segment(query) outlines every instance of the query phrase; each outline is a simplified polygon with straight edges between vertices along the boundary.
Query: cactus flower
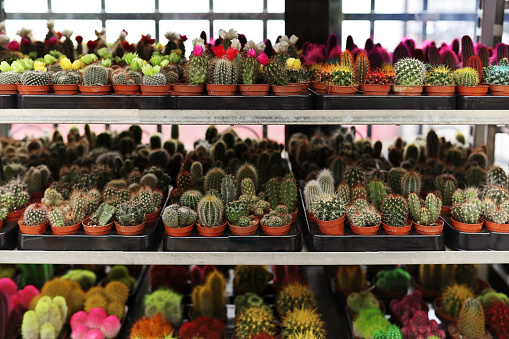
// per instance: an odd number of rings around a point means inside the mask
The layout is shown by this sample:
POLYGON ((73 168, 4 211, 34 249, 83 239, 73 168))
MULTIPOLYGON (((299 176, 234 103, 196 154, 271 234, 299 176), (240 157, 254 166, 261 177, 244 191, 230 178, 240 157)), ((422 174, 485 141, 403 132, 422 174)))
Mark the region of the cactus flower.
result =
POLYGON ((254 58, 256 57, 256 52, 254 48, 250 48, 252 49, 249 49, 247 53, 247 57, 254 58))
POLYGON ((238 50, 234 48, 230 47, 229 47, 226 52, 226 54, 227 58, 231 61, 232 60, 237 56, 238 52, 238 50))
POLYGON ((216 56, 217 58, 221 58, 225 56, 226 55, 226 51, 223 45, 221 44, 215 47, 214 46, 213 52, 216 56))
POLYGON ((264 53, 263 52, 258 55, 257 60, 264 66, 268 65, 269 61, 269 60, 268 56, 264 53))
POLYGON ((19 51, 20 47, 20 44, 16 41, 10 41, 7 45, 7 49, 10 50, 15 51, 19 51))
POLYGON ((202 56, 203 52, 203 48, 202 45, 197 45, 194 47, 193 54, 195 56, 202 56))
POLYGON ((165 59, 161 61, 160 66, 162 68, 164 68, 168 66, 170 62, 168 59, 165 59))
POLYGON ((25 46, 30 45, 32 44, 31 40, 27 38, 23 37, 21 39, 21 45, 25 46))
POLYGON ((45 68, 45 63, 42 61, 35 61, 34 64, 34 70, 39 71, 41 71, 46 72, 47 70, 46 66, 45 68))
POLYGON ((52 47, 57 45, 58 44, 58 40, 57 38, 53 36, 53 37, 48 38, 50 39, 45 40, 45 45, 49 47, 52 47))
POLYGON ((49 54, 46 54, 43 58, 45 63, 49 65, 53 64, 56 60, 57 59, 53 56, 49 54))
POLYGON ((72 68, 72 64, 69 58, 64 58, 60 60, 60 66, 61 66, 63 70, 68 70, 72 68))
POLYGON ((75 60, 72 64, 72 66, 71 66, 73 70, 80 70, 78 69, 82 68, 82 62, 79 60, 75 60))

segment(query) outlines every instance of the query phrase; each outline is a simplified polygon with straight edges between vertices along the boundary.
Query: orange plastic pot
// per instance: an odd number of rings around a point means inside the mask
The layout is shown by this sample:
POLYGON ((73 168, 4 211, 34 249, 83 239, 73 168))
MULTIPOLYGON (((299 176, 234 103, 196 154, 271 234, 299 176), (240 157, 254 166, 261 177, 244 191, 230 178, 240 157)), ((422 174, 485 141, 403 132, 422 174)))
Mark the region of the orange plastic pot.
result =
POLYGON ((443 206, 442 204, 441 210, 441 214, 445 214, 450 215, 451 213, 451 207, 447 206, 443 206))
POLYGON ((427 85, 429 86, 424 86, 424 92, 429 96, 450 96, 454 95, 456 91, 456 87, 454 86, 431 86, 427 85))
POLYGON ((316 220, 313 214, 308 211, 306 211, 306 215, 308 219, 309 222, 316 222, 316 220))
POLYGON ((42 95, 47 94, 51 86, 47 85, 39 85, 35 86, 25 85, 18 84, 17 86, 19 94, 24 95, 42 95))
POLYGON ((203 93, 204 86, 203 85, 197 86, 192 86, 188 84, 173 84, 173 94, 179 96, 189 96, 202 95, 203 93))
POLYGON ((79 86, 76 84, 53 84, 52 86, 54 94, 59 95, 74 95, 78 94, 79 90, 79 86))
POLYGON ((78 232, 80 230, 81 226, 81 222, 78 223, 74 225, 58 227, 53 227, 55 226, 51 225, 51 229, 54 235, 60 235, 62 236, 74 234, 78 232))
POLYGON ((228 223, 230 232, 235 235, 240 236, 245 236, 252 235, 256 232, 258 228, 259 222, 255 224, 250 226, 244 227, 235 226, 228 223))
POLYGON ((298 86, 301 88, 301 94, 306 94, 308 93, 308 89, 310 85, 309 82, 303 82, 301 83, 291 83, 291 85, 298 86))
POLYGON ((379 230, 380 224, 373 226, 364 227, 353 225, 355 224, 350 224, 350 227, 353 233, 360 235, 364 235, 368 236, 371 235, 375 235, 377 234, 379 230))
POLYGON ((116 230, 119 235, 131 236, 141 234, 146 226, 146 222, 144 222, 140 224, 132 226, 123 226, 119 224, 115 221, 115 226, 116 230))
POLYGON ((484 224, 488 230, 493 231, 491 232, 505 233, 509 233, 509 224, 500 224, 496 223, 486 220, 484 220, 484 224))
POLYGON ((260 223, 262 230, 266 235, 275 236, 279 236, 287 234, 289 232, 291 225, 291 223, 285 226, 277 227, 272 227, 266 226, 260 223))
POLYGON ((157 221, 158 216, 161 209, 161 207, 159 207, 155 212, 148 214, 145 215, 146 221, 146 223, 151 223, 157 221))
POLYGON ((474 86, 470 87, 466 86, 459 86, 457 87, 459 96, 460 95, 467 96, 484 96, 487 94, 489 87, 488 85, 477 85, 479 86, 474 86))
POLYGON ((280 86, 272 85, 271 88, 274 95, 278 96, 299 95, 301 94, 301 87, 296 85, 280 86))
POLYGON ((49 225, 49 222, 34 226, 27 226, 22 224, 18 221, 19 228, 21 233, 25 234, 34 235, 39 235, 45 233, 49 225))
POLYGON ((200 235, 207 237, 214 237, 219 236, 223 234, 226 228, 226 223, 225 221, 222 225, 214 227, 204 227, 197 223, 197 228, 200 235))
POLYGON ((391 85, 389 84, 361 84, 360 87, 360 91, 361 91, 363 95, 374 96, 385 96, 389 94, 391 89, 391 85))
POLYGON ((140 89, 140 85, 127 85, 113 84, 113 89, 115 94, 120 95, 139 95, 141 94, 140 89))
POLYGON ((140 86, 142 96, 164 96, 169 95, 170 89, 171 89, 171 85, 162 85, 158 86, 154 85, 155 86, 143 85, 140 86))
POLYGON ((11 221, 15 221, 19 220, 22 216, 24 212, 26 207, 19 210, 10 212, 9 212, 5 220, 5 221, 9 222, 11 221))
POLYGON ((192 233, 195 223, 191 224, 191 225, 184 227, 173 228, 166 225, 165 226, 165 230, 168 236, 177 237, 181 237, 190 235, 192 233))
POLYGON ((355 95, 357 92, 357 88, 353 86, 344 86, 328 85, 327 90, 329 95, 343 95, 345 96, 350 95, 355 95))
POLYGON ((481 230, 483 226, 483 221, 481 218, 481 222, 474 224, 468 224, 460 222, 457 221, 452 218, 451 217, 453 227, 457 230, 462 232, 471 233, 479 233, 481 230))
POLYGON ((326 94, 327 92, 327 84, 325 83, 320 82, 316 81, 312 81, 310 85, 310 88, 314 91, 319 94, 326 94))
POLYGON ((267 96, 270 90, 270 84, 250 84, 252 85, 239 84, 238 87, 242 95, 247 96, 267 96))
POLYGON ((443 220, 439 219, 436 221, 437 225, 438 226, 426 226, 418 224, 414 221, 413 224, 415 229, 417 233, 425 235, 438 235, 442 233, 443 228, 444 224, 443 220))
POLYGON ((18 89, 17 84, 2 84, 4 85, 0 85, 0 94, 18 94, 18 89))
POLYGON ((398 236, 402 235, 406 235, 410 233, 412 226, 412 222, 409 220, 407 220, 407 226, 399 227, 388 225, 382 222, 382 224, 384 232, 390 235, 398 235, 398 236))
POLYGON ((393 91, 395 95, 402 96, 417 96, 421 95, 423 90, 423 86, 407 86, 393 85, 393 91))
POLYGON ((290 215, 291 215, 291 223, 293 223, 297 218, 298 213, 298 209, 295 207, 293 211, 290 215))
POLYGON ((89 217, 83 220, 82 225, 83 223, 83 228, 85 232, 87 235, 98 236, 105 235, 109 233, 112 230, 113 226, 113 222, 103 226, 97 226, 89 225, 90 219, 89 217))
POLYGON ((97 86, 88 86, 80 85, 79 88, 81 94, 86 95, 105 95, 110 93, 111 89, 111 85, 97 86))
POLYGON ((331 235, 335 236, 344 235, 344 227, 345 215, 343 214, 344 215, 340 218, 335 220, 329 221, 324 221, 316 219, 316 222, 319 228, 320 232, 327 235, 331 235))
POLYGON ((236 94, 238 85, 223 85, 211 84, 207 84, 206 87, 208 94, 208 95, 215 96, 231 96, 236 94))
POLYGON ((0 230, 4 224, 4 220, 0 220, 0 230))
POLYGON ((508 96, 509 94, 509 86, 507 85, 489 85, 489 90, 491 95, 498 96, 508 96))

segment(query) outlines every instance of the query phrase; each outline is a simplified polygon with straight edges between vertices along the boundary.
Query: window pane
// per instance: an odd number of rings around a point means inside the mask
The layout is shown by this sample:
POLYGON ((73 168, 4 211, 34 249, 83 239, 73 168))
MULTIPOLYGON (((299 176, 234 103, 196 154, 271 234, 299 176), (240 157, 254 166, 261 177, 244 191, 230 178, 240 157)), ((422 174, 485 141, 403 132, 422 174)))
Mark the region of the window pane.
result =
POLYGON ((422 44, 423 39, 423 35, 422 28, 423 26, 421 21, 408 21, 406 22, 407 28, 406 37, 410 38, 415 40, 418 45, 422 44))
POLYGON ((106 32, 110 32, 106 34, 107 43, 113 43, 117 40, 120 33, 124 28, 128 33, 127 40, 131 43, 135 43, 139 41, 142 35, 151 34, 151 38, 155 38, 155 21, 151 20, 106 20, 106 32))
POLYGON ((375 13, 405 13, 405 4, 406 0, 376 0, 375 3, 375 13))
POLYGON ((132 5, 123 0, 105 0, 105 11, 108 13, 153 13, 155 10, 155 0, 143 0, 140 4, 142 5, 132 5))
POLYGON ((47 1, 37 0, 27 0, 23 1, 15 0, 4 0, 3 3, 5 12, 10 13, 46 13, 48 10, 47 1))
POLYGON ((398 44, 401 40, 404 35, 404 28, 405 22, 401 21, 383 20, 377 20, 374 24, 374 42, 379 43, 390 51, 394 50, 394 49, 398 44), (392 32, 388 35, 387 32, 392 32))
POLYGON ((274 42, 276 41, 277 37, 281 35, 285 35, 285 21, 283 20, 267 20, 267 38, 274 42))
POLYGON ((213 11, 217 13, 259 13, 263 12, 263 0, 238 1, 224 0, 213 0, 213 11))
POLYGON ((209 12, 209 0, 188 0, 184 1, 178 0, 166 0, 162 1, 159 1, 159 11, 162 13, 192 13, 209 12))
POLYGON ((268 0, 267 3, 267 12, 272 13, 284 13, 285 11, 285 1, 283 0, 268 0))
POLYGON ((69 29, 73 31, 72 41, 76 47, 76 42, 74 39, 75 36, 80 35, 82 36, 85 43, 90 40, 95 40, 96 36, 94 30, 100 31, 102 27, 102 23, 101 20, 55 20, 55 30, 60 32, 64 30, 69 29))
POLYGON ((408 0, 408 5, 407 12, 410 13, 420 13, 422 10, 423 12, 423 0, 408 0))
POLYGON ((343 1, 342 6, 342 12, 345 13, 370 13, 371 11, 371 1, 369 0, 358 0, 356 1, 343 1))
POLYGON ((440 0, 428 0, 428 12, 445 12, 468 13, 472 13, 476 11, 476 0, 446 0, 448 1, 440 0))
MULTIPOLYGON (((86 6, 71 6, 68 0, 52 0, 52 12, 59 13, 70 13, 68 12, 77 13, 101 13, 101 0, 89 0, 86 2, 86 6)), ((44 0, 39 2, 45 2, 44 0)))
POLYGON ((5 20, 6 31, 6 35, 9 36, 11 40, 13 39, 20 40, 20 37, 16 35, 17 31, 24 27, 31 29, 34 39, 41 41, 43 41, 48 31, 47 28, 47 20, 5 20))
POLYGON ((237 29, 238 34, 244 34, 248 40, 259 41, 263 40, 263 20, 213 20, 213 38, 216 39, 218 38, 218 33, 221 28, 227 31, 231 28, 237 29))
POLYGON ((346 46, 346 40, 349 34, 354 38, 354 43, 363 49, 365 41, 370 37, 370 22, 367 20, 346 20, 342 22, 342 47, 346 46))
POLYGON ((428 21, 426 27, 427 33, 426 40, 435 40, 438 47, 444 42, 451 43, 453 39, 458 38, 458 32, 462 32, 462 35, 474 36, 475 22, 471 21, 428 21))
POLYGON ((166 32, 175 32, 186 35, 188 39, 185 43, 186 53, 186 57, 190 54, 192 50, 192 40, 200 36, 201 32, 204 30, 208 37, 210 37, 209 26, 209 20, 160 20, 160 42, 164 45, 166 45, 168 40, 164 36, 166 32))

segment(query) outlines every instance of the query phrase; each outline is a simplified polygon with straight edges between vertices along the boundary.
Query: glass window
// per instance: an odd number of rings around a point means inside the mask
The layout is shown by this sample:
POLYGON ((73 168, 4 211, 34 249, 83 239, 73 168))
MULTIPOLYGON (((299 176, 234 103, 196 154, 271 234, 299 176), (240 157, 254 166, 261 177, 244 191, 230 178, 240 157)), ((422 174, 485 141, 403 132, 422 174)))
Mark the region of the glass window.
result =
POLYGON ((200 36, 201 32, 204 30, 208 37, 210 37, 209 26, 209 20, 161 20, 159 25, 160 31, 160 38, 159 42, 166 45, 168 40, 166 39, 165 34, 167 32, 175 32, 186 35, 188 39, 184 44, 186 49, 186 56, 190 54, 192 50, 192 40, 200 36))
POLYGON ((48 31, 47 26, 47 20, 5 20, 6 31, 6 35, 10 37, 11 40, 15 39, 20 41, 20 37, 16 35, 17 31, 24 27, 32 30, 32 34, 35 40, 43 41, 48 31))
MULTIPOLYGON (((476 11, 476 0, 446 0, 448 1, 440 0, 428 0, 428 12, 440 12, 445 13, 443 12, 467 13, 471 13, 476 11)), ((458 32, 462 32, 459 29, 458 27, 458 32)))
POLYGON ((406 36, 415 40, 419 42, 423 40, 423 34, 422 30, 423 26, 421 21, 407 21, 406 24, 406 30, 407 28, 406 36))
POLYGON ((342 46, 346 46, 346 40, 349 34, 354 38, 354 43, 358 45, 361 48, 363 48, 365 42, 370 36, 370 20, 346 20, 342 22, 342 46))
POLYGON ((475 26, 475 21, 428 21, 426 27, 427 34, 426 39, 429 40, 434 40, 438 46, 444 42, 451 43, 454 38, 459 38, 464 35, 474 36, 475 26), (461 32, 461 35, 458 35, 458 32, 461 32))
MULTIPOLYGON (((67 0, 52 0, 51 2, 52 8, 52 12, 59 13, 67 13, 71 12, 76 13, 101 13, 101 0, 87 0, 86 5, 80 6, 73 5, 67 0)), ((44 2, 43 0, 38 2, 44 2)))
POLYGON ((106 37, 107 43, 113 43, 117 40, 119 35, 121 31, 125 29, 129 33, 126 40, 130 43, 135 43, 140 40, 142 35, 151 34, 151 38, 155 38, 155 20, 136 20, 136 25, 133 25, 133 20, 106 20, 106 33, 107 31, 106 37))
POLYGON ((406 0, 376 0, 375 3, 375 13, 405 13, 406 11, 406 0))
POLYGON ((128 3, 124 0, 105 0, 105 11, 108 13, 153 13, 155 10, 155 0, 144 0, 139 3, 136 2, 133 4, 128 3))
POLYGON ((423 11, 423 0, 407 0, 407 12, 410 13, 419 13, 423 11))
POLYGON ((268 0, 267 3, 267 12, 272 13, 284 13, 285 11, 285 1, 283 0, 268 0))
MULTIPOLYGON (((90 40, 95 40, 96 36, 94 30, 100 31, 102 27, 102 23, 101 20, 55 20, 55 31, 62 31, 68 29, 73 31, 73 42, 76 46, 76 42, 74 39, 75 35, 80 35, 83 37, 83 41, 86 42, 90 40)), ((113 34, 113 32, 110 33, 113 34)))
POLYGON ((46 13, 48 10, 47 1, 37 0, 27 0, 23 1, 15 0, 3 0, 3 4, 5 12, 10 13, 46 13))
POLYGON ((213 0, 213 11, 217 13, 259 13, 263 12, 263 0, 238 1, 224 0, 213 0))
POLYGON ((162 13, 204 13, 209 12, 209 0, 188 0, 184 1, 180 0, 164 0, 159 2, 159 11, 162 13))
POLYGON ((271 40, 273 42, 275 42, 278 36, 286 34, 285 31, 285 21, 283 20, 268 20, 267 23, 267 38, 271 40))
POLYGON ((218 39, 218 33, 221 28, 227 31, 231 28, 235 28, 239 34, 244 34, 248 40, 259 41, 263 41, 263 20, 213 20, 213 30, 212 35, 214 39, 218 39))
POLYGON ((374 22, 374 41, 377 43, 381 43, 381 45, 391 51, 397 46, 401 39, 404 35, 404 27, 405 23, 404 21, 384 20, 378 20, 374 22), (391 32, 391 34, 387 34, 387 32, 391 32))
POLYGON ((349 0, 351 1, 343 1, 342 4, 342 12, 345 13, 370 13, 371 11, 371 1, 369 0, 361 0, 353 1, 349 0))

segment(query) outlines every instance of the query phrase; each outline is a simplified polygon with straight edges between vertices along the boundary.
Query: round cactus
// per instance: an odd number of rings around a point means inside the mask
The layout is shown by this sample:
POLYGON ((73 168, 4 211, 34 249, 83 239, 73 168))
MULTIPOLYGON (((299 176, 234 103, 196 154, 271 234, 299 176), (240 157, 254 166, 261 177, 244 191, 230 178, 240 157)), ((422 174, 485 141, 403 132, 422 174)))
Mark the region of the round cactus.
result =
POLYGON ((453 74, 453 78, 455 82, 458 86, 473 87, 478 85, 480 80, 478 74, 476 70, 470 67, 465 67, 455 71, 453 74))
POLYGON ((402 86, 422 86, 424 82, 425 78, 425 74, 426 68, 423 62, 420 60, 412 58, 402 58, 395 63, 395 67, 396 83, 402 86))
POLYGON ((422 182, 421 183, 421 178, 420 174, 414 171, 409 171, 403 175, 401 179, 401 191, 403 196, 408 197, 410 193, 415 193, 418 195, 420 194, 422 182))
POLYGON ((221 199, 215 196, 211 195, 206 195, 198 202, 198 211, 197 209, 199 220, 201 225, 205 227, 214 227, 220 225, 223 221, 223 203, 221 199))
POLYGON ((225 173, 221 168, 215 167, 209 170, 205 176, 204 181, 204 191, 206 192, 212 189, 216 189, 214 190, 219 191, 221 190, 221 184, 223 179, 226 174, 225 173))
POLYGON ((385 224, 396 227, 403 227, 407 225, 408 211, 408 204, 405 198, 401 195, 392 193, 387 195, 384 199, 382 203, 382 219, 385 224))
POLYGON ((30 205, 25 209, 23 217, 23 224, 27 226, 35 226, 43 224, 49 222, 47 207, 40 203, 35 203, 30 205))
POLYGON ((194 210, 197 210, 198 203, 199 201, 203 196, 203 195, 200 191, 196 190, 189 190, 184 192, 180 198, 180 204, 184 206, 186 206, 194 210))

